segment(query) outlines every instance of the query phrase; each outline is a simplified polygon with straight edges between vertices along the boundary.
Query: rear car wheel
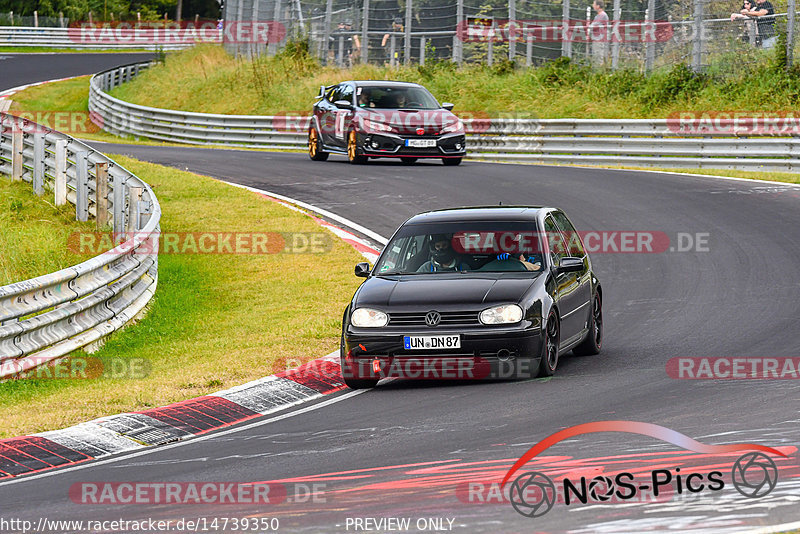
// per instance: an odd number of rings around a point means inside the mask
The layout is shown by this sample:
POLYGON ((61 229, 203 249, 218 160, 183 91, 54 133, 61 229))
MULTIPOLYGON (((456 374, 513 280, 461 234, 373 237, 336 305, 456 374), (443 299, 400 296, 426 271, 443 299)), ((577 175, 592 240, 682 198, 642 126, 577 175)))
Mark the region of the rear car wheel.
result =
POLYGON ((552 310, 548 316, 545 328, 545 332, 542 356, 540 362, 538 376, 543 377, 552 376, 556 369, 559 357, 560 325, 557 314, 552 310))
POLYGON ((365 163, 368 159, 367 157, 362 155, 358 154, 357 139, 356 131, 352 130, 348 133, 347 150, 348 158, 351 164, 361 164, 365 163))
POLYGON ((308 151, 310 159, 314 161, 324 161, 328 159, 329 153, 322 150, 322 145, 320 137, 315 127, 312 126, 309 130, 308 135, 308 151))
POLYGON ((400 158, 403 164, 410 165, 415 163, 416 162, 418 158, 414 157, 402 157, 400 158))
POLYGON ((573 350, 574 354, 580 356, 596 355, 600 352, 602 345, 603 330, 602 315, 602 302, 599 294, 596 291, 592 303, 592 315, 590 319, 589 330, 586 338, 577 346, 573 350))
POLYGON ((458 157, 460 158, 442 158, 442 161, 445 166, 455 166, 459 165, 462 161, 462 158, 458 157))

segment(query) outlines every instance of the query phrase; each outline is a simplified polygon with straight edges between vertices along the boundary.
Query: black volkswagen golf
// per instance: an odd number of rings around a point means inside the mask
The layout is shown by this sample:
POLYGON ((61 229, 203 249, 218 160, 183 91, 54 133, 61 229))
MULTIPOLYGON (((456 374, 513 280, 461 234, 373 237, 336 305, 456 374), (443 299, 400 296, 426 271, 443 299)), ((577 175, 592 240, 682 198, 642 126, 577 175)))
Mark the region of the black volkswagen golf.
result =
POLYGON ((353 389, 374 387, 381 378, 442 379, 514 378, 553 375, 560 355, 570 350, 579 355, 598 354, 603 340, 602 289, 577 231, 561 209, 534 207, 472 207, 427 212, 412 217, 397 230, 370 271, 369 263, 359 263, 354 274, 366 278, 344 312, 340 356, 344 382, 353 389))

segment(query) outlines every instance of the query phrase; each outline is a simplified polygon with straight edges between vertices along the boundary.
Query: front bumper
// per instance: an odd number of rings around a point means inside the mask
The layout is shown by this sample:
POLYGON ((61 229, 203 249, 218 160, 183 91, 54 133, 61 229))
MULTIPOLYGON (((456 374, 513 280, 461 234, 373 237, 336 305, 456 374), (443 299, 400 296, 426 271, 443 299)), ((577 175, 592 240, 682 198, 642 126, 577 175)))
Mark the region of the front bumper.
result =
POLYGON ((432 335, 432 331, 411 331, 400 333, 363 333, 345 332, 341 357, 342 374, 348 378, 366 379, 387 378, 472 380, 470 379, 507 379, 526 378, 536 374, 542 351, 542 337, 538 329, 501 332, 493 331, 436 331, 434 335, 447 335, 458 334, 462 337, 460 349, 424 350, 406 350, 403 346, 403 336, 408 335, 432 335))
POLYGON ((359 133, 357 137, 357 143, 362 154, 371 157, 397 157, 438 158, 462 158, 466 156, 466 142, 464 133, 448 134, 437 136, 405 136, 387 133, 359 133), (405 143, 406 139, 432 139, 436 141, 436 146, 423 148, 407 147, 405 143))

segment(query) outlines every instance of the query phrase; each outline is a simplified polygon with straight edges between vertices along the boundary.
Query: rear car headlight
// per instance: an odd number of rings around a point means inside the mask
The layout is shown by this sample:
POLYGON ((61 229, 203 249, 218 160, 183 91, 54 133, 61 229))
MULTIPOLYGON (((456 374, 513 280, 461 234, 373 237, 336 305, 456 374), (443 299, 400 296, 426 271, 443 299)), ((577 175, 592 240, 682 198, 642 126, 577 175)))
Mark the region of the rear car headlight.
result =
POLYGON ((446 126, 442 129, 442 133, 451 133, 463 131, 463 123, 459 120, 456 121, 456 122, 450 125, 446 126))
POLYGON ((488 325, 495 324, 511 324, 519 322, 522 320, 523 314, 521 307, 515 304, 510 304, 506 305, 496 306, 485 310, 481 312, 479 317, 481 322, 488 325))
POLYGON ((366 308, 358 308, 351 314, 351 323, 357 327, 382 327, 388 325, 388 315, 385 313, 377 310, 366 308))
POLYGON ((392 132, 393 128, 386 124, 374 121, 368 119, 364 119, 363 122, 366 128, 377 131, 386 132, 392 132))

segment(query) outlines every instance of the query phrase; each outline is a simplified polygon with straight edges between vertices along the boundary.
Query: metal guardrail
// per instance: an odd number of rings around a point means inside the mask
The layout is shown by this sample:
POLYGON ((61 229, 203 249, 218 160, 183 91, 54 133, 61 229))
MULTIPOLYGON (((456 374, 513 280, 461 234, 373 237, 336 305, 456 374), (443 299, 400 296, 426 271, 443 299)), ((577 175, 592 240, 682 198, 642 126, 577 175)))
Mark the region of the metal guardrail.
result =
MULTIPOLYGON (((137 38, 136 32, 130 31, 119 37, 104 35, 97 29, 95 34, 89 33, 84 36, 79 28, 57 28, 2 26, 0 30, 0 47, 38 47, 76 49, 117 49, 180 50, 194 45, 197 33, 190 28, 165 30, 155 37, 153 32, 142 32, 143 38, 137 38)), ((222 31, 217 31, 218 35, 214 40, 203 39, 203 42, 222 43, 222 31)))
POLYGON ((155 195, 149 185, 104 155, 72 137, 6 114, 0 114, 0 174, 31 183, 35 194, 44 195, 46 190, 53 191, 56 205, 75 204, 77 219, 85 221, 93 214, 97 219, 99 228, 105 228, 109 222, 120 242, 116 247, 80 264, 28 280, 0 287, 0 379, 15 376, 52 361, 97 341, 123 326, 140 313, 153 296, 157 283, 158 244, 161 210, 155 195))
MULTIPOLYGON (((800 172, 800 137, 767 135, 737 130, 734 122, 720 123, 723 128, 688 134, 681 132, 676 121, 664 119, 525 119, 496 118, 464 120, 470 158, 565 164, 645 166, 680 168, 704 168, 800 172)), ((107 91, 131 79, 151 63, 139 63, 113 69, 93 75, 90 84, 89 109, 94 120, 102 129, 118 135, 190 144, 276 149, 305 150, 309 117, 230 115, 198 113, 155 108, 128 103, 109 95, 107 91)))

